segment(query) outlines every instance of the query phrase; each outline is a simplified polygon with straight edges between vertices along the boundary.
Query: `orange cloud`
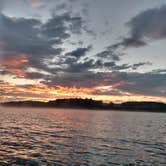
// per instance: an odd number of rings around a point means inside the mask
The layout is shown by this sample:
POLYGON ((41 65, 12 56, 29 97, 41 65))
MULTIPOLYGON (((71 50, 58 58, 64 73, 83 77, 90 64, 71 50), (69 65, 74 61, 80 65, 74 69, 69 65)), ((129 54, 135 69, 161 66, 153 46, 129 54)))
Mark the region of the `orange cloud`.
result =
POLYGON ((13 67, 17 68, 22 66, 28 63, 27 55, 25 54, 22 54, 18 55, 18 58, 5 59, 1 58, 0 61, 0 63, 7 67, 11 67, 9 68, 13 67))
POLYGON ((0 58, 0 64, 1 64, 0 68, 1 70, 6 72, 12 75, 14 75, 18 77, 25 77, 26 75, 26 74, 22 69, 22 67, 28 65, 28 61, 27 56, 26 54, 21 54, 17 56, 19 57, 17 58, 12 58, 8 59, 0 58))
POLYGON ((111 102, 109 101, 116 102, 135 101, 153 101, 166 102, 166 98, 162 97, 147 96, 125 93, 116 96, 110 95, 93 94, 96 90, 96 88, 81 88, 71 87, 71 88, 59 86, 53 87, 49 87, 45 85, 40 84, 40 85, 17 86, 12 85, 8 83, 0 82, 0 88, 1 86, 0 92, 1 96, 0 97, 1 102, 7 101, 24 100, 32 100, 45 101, 54 100, 60 98, 91 98, 97 100, 102 100, 106 102, 111 102))

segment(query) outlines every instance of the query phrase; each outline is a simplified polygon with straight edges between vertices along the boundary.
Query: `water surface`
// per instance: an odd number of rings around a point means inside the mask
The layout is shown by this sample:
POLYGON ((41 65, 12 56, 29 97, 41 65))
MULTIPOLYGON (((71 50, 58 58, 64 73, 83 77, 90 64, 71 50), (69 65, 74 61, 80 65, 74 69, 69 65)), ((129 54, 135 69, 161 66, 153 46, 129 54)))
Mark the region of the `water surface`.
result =
POLYGON ((91 166, 100 165, 121 166, 125 165, 150 166, 166 166, 166 114, 162 113, 129 112, 103 111, 78 110, 66 109, 67 110, 59 109, 45 109, 19 108, 0 108, 0 165, 12 165, 16 166, 23 165, 32 165, 36 166, 40 165, 45 166, 71 165, 75 166, 84 165, 91 166))

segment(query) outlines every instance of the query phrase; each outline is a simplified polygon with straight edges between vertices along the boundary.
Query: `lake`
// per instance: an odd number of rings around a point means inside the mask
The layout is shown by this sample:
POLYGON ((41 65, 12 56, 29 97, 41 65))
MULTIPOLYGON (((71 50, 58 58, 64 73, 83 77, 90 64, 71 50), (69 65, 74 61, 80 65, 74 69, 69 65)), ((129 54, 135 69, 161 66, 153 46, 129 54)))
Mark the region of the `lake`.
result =
POLYGON ((0 166, 11 165, 18 166, 22 165, 33 166, 39 166, 37 165, 46 166, 70 165, 77 166, 81 165, 92 166, 100 165, 117 166, 166 166, 166 113, 133 112, 113 111, 101 111, 79 110, 68 109, 22 108, 4 108, 0 107, 0 166))

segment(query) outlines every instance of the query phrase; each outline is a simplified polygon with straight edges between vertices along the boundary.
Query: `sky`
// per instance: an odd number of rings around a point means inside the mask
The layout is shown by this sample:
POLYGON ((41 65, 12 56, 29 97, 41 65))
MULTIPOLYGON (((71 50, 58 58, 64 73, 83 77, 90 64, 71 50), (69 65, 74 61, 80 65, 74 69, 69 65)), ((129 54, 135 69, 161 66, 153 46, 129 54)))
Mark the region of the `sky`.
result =
POLYGON ((46 101, 62 98, 90 98, 107 102, 146 101, 166 102, 166 36, 166 4, 165 0, 105 0, 6 0, 0 0, 0 102, 29 100, 46 101))

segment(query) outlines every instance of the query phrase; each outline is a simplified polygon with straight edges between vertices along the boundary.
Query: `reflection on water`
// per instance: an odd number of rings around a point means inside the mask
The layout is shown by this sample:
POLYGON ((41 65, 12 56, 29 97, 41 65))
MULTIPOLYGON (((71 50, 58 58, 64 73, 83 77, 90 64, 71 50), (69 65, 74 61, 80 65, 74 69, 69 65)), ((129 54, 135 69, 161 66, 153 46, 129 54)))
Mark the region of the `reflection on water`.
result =
POLYGON ((166 165, 166 114, 158 113, 143 113, 100 111, 76 110, 37 109, 25 108, 0 108, 0 165, 32 165, 36 166, 41 165, 43 166, 48 165, 54 166, 55 165, 119 165, 136 165, 141 166, 145 165, 148 166, 166 165))

